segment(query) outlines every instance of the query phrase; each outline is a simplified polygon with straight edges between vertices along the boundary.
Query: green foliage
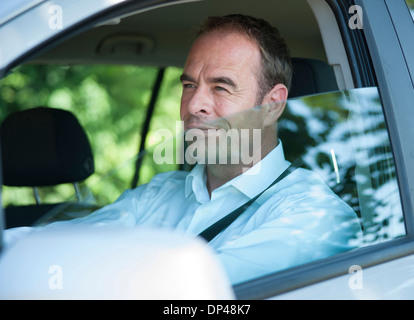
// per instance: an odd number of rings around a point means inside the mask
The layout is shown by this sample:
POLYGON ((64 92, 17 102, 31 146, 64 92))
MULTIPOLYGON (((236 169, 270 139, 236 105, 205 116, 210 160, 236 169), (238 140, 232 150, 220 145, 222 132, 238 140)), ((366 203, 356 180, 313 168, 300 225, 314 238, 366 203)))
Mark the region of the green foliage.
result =
MULTIPOLYGON (((158 70, 153 67, 119 66, 52 66, 26 65, 18 68, 0 82, 0 120, 4 119, 10 112, 41 106, 45 106, 69 110, 75 114, 88 135, 95 155, 95 173, 85 183, 92 192, 98 203, 102 205, 114 201, 125 189, 129 188, 134 172, 135 158, 139 148, 141 128, 145 120, 148 105, 158 70)), ((175 122, 179 120, 179 103, 181 91, 179 76, 182 70, 170 68, 166 71, 147 139, 147 147, 150 141, 155 141, 154 132, 160 128, 166 128, 174 132, 175 122)), ((17 191, 11 188, 5 188, 3 199, 5 203, 29 203, 34 201, 30 190, 17 191)), ((43 190, 43 199, 47 202, 59 201, 73 193, 73 188, 62 186, 58 188, 43 190)), ((156 167, 149 161, 145 161, 141 169, 147 179, 162 169, 156 167)))

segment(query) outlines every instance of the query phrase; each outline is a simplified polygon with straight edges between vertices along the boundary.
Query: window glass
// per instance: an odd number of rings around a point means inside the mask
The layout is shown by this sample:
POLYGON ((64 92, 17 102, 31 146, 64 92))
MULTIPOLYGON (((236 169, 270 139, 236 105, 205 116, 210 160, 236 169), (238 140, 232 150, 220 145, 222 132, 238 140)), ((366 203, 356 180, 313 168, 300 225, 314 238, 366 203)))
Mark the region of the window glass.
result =
POLYGON ((411 14, 414 20, 414 1, 412 0, 406 0, 406 2, 410 11, 411 14))
MULTIPOLYGON (((92 200, 100 206, 113 202, 122 192, 130 186, 133 178, 138 150, 141 140, 142 128, 158 70, 154 67, 116 66, 94 66, 26 65, 18 68, 0 81, 0 121, 4 120, 6 116, 13 112, 43 106, 66 110, 74 114, 88 135, 94 155, 95 171, 86 181, 79 184, 80 191, 85 199, 92 200)), ((167 68, 164 76, 146 141, 147 145, 156 144, 158 137, 152 133, 160 127, 172 129, 170 125, 172 119, 178 119, 178 107, 181 85, 178 80, 180 70, 175 68, 167 68)), ((74 187, 69 183, 56 186, 37 188, 42 203, 51 203, 75 199, 74 187)), ((4 186, 3 191, 3 205, 29 205, 34 203, 33 190, 29 187, 12 187, 4 186)), ((141 167, 141 183, 146 181, 156 173, 157 168, 146 161, 141 167)))
POLYGON ((405 230, 398 188, 395 175, 395 168, 389 140, 378 92, 376 88, 361 88, 361 89, 310 96, 289 101, 287 111, 280 122, 280 136, 289 140, 294 135, 294 145, 300 146, 292 152, 287 148, 287 157, 294 159, 300 153, 304 161, 305 165, 322 177, 335 192, 350 205, 360 218, 363 231, 362 246, 395 238, 405 234, 405 230))
POLYGON ((404 222, 395 172, 395 167, 377 88, 363 88, 302 97, 289 100, 283 113, 275 122, 270 122, 272 106, 261 106, 183 131, 181 122, 176 122, 174 131, 160 127, 156 133, 161 142, 146 151, 147 161, 153 160, 154 166, 160 166, 159 173, 150 182, 124 194, 119 201, 86 217, 86 221, 103 223, 128 221, 126 216, 131 215, 136 223, 143 226, 160 227, 205 237, 222 262, 233 284, 239 283, 292 267, 405 235, 404 222), (209 195, 206 185, 205 167, 220 164, 220 177, 231 176, 238 164, 245 168, 242 174, 215 189, 209 195), (250 205, 228 226, 211 238, 206 237, 206 229, 258 195, 257 199, 250 205), (250 167, 249 163, 261 157, 261 153, 274 137, 278 143, 277 147, 269 152, 263 160, 250 167), (165 172, 166 165, 188 166, 187 170, 165 172), (285 176, 277 182, 278 176, 285 176))
MULTIPOLYGON (((147 139, 147 149, 136 157, 140 132, 152 88, 147 81, 140 82, 142 78, 155 78, 157 70, 152 68, 108 67, 47 67, 47 72, 31 67, 22 68, 2 81, 3 110, 22 109, 43 105, 70 110, 77 116, 90 137, 97 164, 97 174, 86 182, 83 192, 85 197, 91 197, 99 207, 112 202, 121 194, 127 201, 119 201, 90 215, 97 207, 78 213, 71 208, 55 208, 36 223, 43 225, 58 220, 69 220, 84 215, 89 219, 105 220, 111 215, 111 221, 121 212, 129 212, 139 224, 173 229, 195 235, 205 235, 204 230, 252 198, 259 196, 235 221, 208 241, 220 257, 233 283, 238 283, 298 265, 405 235, 404 223, 393 159, 379 95, 376 88, 364 88, 307 96, 288 100, 280 118, 272 118, 271 106, 260 106, 226 116, 212 123, 183 132, 183 123, 178 120, 179 101, 182 89, 178 81, 181 70, 173 69, 167 73, 147 139), (216 165, 222 177, 230 177, 236 167, 243 169, 241 174, 212 190, 207 190, 205 166, 216 165), (140 186, 127 196, 122 191, 129 189, 136 161, 142 160, 140 186), (289 167, 287 163, 293 164, 293 171, 267 190, 268 186, 289 167), (132 199, 141 205, 127 210, 132 199), (122 85, 123 77, 128 78, 129 87, 122 85), (41 81, 49 85, 36 88, 36 83, 41 81), (278 147, 267 150, 273 140, 278 147), (257 161, 264 155, 268 155, 261 161, 257 161), (250 169, 252 160, 256 165, 250 169), (223 134, 218 128, 225 129, 223 134)), ((31 189, 16 194, 6 188, 3 197, 10 203, 17 198, 26 203, 33 198, 31 189)), ((41 193, 48 202, 59 201, 55 193, 48 197, 41 193)), ((64 198, 74 191, 58 190, 64 198)), ((224 91, 218 91, 217 95, 225 95, 224 91)), ((2 118, 8 113, 3 111, 2 118)))

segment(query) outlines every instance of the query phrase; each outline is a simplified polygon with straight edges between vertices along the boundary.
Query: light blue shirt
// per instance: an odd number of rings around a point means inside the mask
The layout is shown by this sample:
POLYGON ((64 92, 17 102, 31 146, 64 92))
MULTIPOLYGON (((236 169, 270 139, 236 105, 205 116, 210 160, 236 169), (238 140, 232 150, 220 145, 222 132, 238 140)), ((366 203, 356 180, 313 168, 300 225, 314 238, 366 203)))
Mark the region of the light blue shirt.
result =
MULTIPOLYGON (((223 264, 233 284, 238 283, 290 267, 330 256, 356 247, 361 230, 358 218, 353 210, 335 195, 319 176, 308 170, 298 168, 263 194, 235 221, 225 230, 210 242, 223 264)), ((176 171, 158 174, 147 184, 132 190, 125 191, 118 200, 84 218, 74 221, 93 223, 98 225, 113 224, 125 226, 143 225, 148 227, 167 228, 195 236, 214 223, 258 194, 274 181, 290 164, 284 157, 282 144, 280 143, 263 160, 247 171, 213 191, 210 198, 206 185, 205 165, 197 164, 191 172, 176 171)))

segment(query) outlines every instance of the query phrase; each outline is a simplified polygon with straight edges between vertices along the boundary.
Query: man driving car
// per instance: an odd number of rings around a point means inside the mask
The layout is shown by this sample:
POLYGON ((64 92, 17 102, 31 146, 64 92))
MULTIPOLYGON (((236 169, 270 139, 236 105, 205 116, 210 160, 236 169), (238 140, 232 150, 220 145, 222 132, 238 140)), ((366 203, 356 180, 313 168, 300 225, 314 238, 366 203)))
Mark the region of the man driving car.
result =
POLYGON ((233 284, 238 283, 293 266, 319 259, 354 248, 356 238, 361 229, 356 213, 344 202, 335 195, 320 177, 285 160, 282 142, 277 135, 277 120, 281 117, 286 104, 292 75, 289 49, 277 29, 265 21, 244 15, 235 14, 222 17, 211 17, 202 25, 188 54, 181 78, 182 90, 180 114, 186 134, 195 132, 194 136, 204 136, 189 144, 194 148, 208 145, 206 141, 217 141, 231 131, 236 134, 246 130, 260 132, 260 143, 239 139, 240 144, 248 144, 250 152, 254 155, 250 162, 242 161, 242 154, 235 155, 228 147, 214 149, 215 158, 211 157, 213 151, 208 146, 206 154, 196 154, 198 162, 190 172, 175 171, 158 174, 148 183, 132 190, 127 190, 113 203, 83 218, 73 220, 68 223, 92 223, 98 225, 142 226, 173 229, 194 236, 202 236, 217 253, 233 284), (217 161, 220 157, 228 161, 217 161))

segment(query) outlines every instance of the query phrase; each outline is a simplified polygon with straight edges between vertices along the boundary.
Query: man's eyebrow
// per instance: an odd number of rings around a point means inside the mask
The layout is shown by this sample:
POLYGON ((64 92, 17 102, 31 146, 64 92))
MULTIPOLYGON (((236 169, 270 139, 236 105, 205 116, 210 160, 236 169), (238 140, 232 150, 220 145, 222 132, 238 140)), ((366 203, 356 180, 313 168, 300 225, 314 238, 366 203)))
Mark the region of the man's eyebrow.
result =
POLYGON ((208 81, 212 83, 224 84, 229 86, 235 89, 237 88, 237 86, 236 84, 231 78, 223 76, 224 77, 217 77, 209 78, 208 81))
POLYGON ((180 80, 181 82, 185 81, 194 82, 196 81, 190 76, 184 73, 180 76, 180 80))
MULTIPOLYGON (((227 85, 233 88, 237 88, 237 86, 236 84, 231 78, 223 76, 218 76, 220 77, 216 77, 208 78, 208 82, 212 83, 223 84, 227 85)), ((180 77, 180 81, 183 82, 183 81, 187 81, 195 83, 196 81, 192 77, 187 74, 183 73, 180 77)))

